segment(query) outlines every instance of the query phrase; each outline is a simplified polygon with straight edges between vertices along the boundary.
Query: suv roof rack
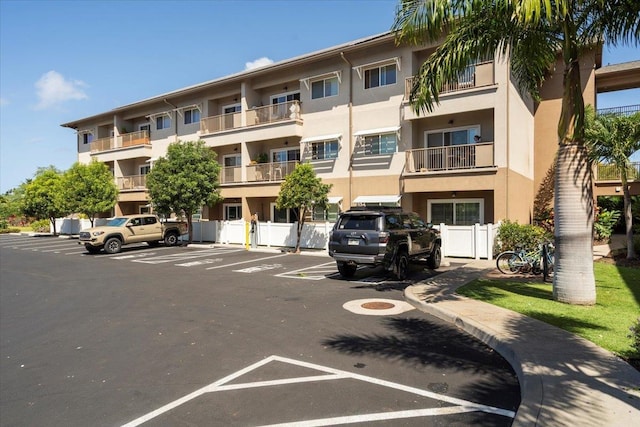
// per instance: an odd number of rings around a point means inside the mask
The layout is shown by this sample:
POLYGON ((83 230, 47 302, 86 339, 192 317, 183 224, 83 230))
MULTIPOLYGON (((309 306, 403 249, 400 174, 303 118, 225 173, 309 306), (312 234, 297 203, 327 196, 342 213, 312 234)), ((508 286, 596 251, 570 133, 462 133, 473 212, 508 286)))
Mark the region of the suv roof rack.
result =
POLYGON ((353 206, 346 212, 353 211, 376 211, 397 212, 401 212, 403 211, 401 207, 383 206, 353 206))

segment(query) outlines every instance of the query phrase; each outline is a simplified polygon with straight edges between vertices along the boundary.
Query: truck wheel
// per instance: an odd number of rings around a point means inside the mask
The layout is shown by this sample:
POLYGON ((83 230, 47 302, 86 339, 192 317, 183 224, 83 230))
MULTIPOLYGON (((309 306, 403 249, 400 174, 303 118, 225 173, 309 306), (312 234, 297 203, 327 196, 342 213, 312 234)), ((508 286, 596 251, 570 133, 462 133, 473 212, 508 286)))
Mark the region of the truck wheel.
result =
POLYGON ((441 249, 439 244, 435 243, 432 252, 427 261, 427 264, 428 268, 432 269, 436 269, 440 267, 441 261, 441 249))
POLYGON ((348 264, 343 262, 339 262, 338 261, 337 266, 339 272, 342 277, 349 278, 353 277, 357 269, 357 265, 353 264, 348 264))
POLYGON ((173 232, 166 234, 164 240, 164 244, 167 246, 173 246, 177 245, 178 241, 178 234, 174 232, 173 232))
POLYGON ((101 249, 100 247, 96 247, 89 244, 85 244, 85 248, 90 254, 94 254, 99 253, 101 249))
POLYGON ((120 252, 121 250, 122 242, 117 237, 113 237, 108 239, 105 243, 104 248, 105 252, 109 254, 115 254, 120 252))
POLYGON ((404 281, 407 277, 409 262, 407 251, 403 250, 398 253, 396 261, 395 270, 395 274, 398 280, 404 281))

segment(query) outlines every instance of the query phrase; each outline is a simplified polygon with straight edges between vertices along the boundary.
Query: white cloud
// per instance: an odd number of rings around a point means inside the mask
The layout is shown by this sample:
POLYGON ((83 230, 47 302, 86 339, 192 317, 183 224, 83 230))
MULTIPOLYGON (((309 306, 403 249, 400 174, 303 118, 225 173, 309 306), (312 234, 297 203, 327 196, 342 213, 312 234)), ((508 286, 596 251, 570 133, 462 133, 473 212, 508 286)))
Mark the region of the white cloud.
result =
POLYGON ((69 100, 79 100, 88 98, 83 89, 86 85, 84 82, 76 80, 67 80, 59 73, 52 70, 42 75, 35 85, 39 101, 35 109, 45 109, 69 100))
POLYGON ((245 71, 269 65, 274 63, 274 61, 266 57, 262 57, 260 58, 246 63, 245 66, 245 71))

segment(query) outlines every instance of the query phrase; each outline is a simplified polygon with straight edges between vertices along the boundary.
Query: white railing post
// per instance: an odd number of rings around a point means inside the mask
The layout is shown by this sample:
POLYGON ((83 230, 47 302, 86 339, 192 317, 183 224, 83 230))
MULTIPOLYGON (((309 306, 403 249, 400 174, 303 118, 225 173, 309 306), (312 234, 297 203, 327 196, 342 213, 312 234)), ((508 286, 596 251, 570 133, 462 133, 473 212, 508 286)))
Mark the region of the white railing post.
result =
POLYGON ((270 248, 271 246, 271 235, 272 237, 271 221, 268 221, 267 224, 267 247, 270 248))
POLYGON ((480 249, 480 224, 476 223, 473 227, 473 231, 474 237, 473 235, 474 243, 473 241, 474 253, 474 258, 479 261, 481 252, 480 249))
POLYGON ((447 227, 444 223, 440 223, 439 230, 440 228, 441 240, 442 244, 441 247, 442 257, 444 257, 448 256, 448 242, 447 244, 448 236, 448 231, 447 227))

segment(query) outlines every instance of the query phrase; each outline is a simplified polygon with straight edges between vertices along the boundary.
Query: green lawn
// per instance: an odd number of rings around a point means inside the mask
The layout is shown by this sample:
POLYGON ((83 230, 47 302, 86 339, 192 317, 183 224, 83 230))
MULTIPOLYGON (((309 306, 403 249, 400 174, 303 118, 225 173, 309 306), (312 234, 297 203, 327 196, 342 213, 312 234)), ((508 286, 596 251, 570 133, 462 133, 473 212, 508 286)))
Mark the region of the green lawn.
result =
POLYGON ((618 267, 612 264, 594 263, 597 292, 597 302, 595 306, 574 306, 553 301, 551 284, 542 282, 541 278, 523 279, 512 276, 496 277, 480 279, 458 289, 458 293, 468 297, 486 302, 518 312, 564 329, 589 340, 627 359, 640 357, 633 351, 629 329, 640 316, 640 268, 618 267))

